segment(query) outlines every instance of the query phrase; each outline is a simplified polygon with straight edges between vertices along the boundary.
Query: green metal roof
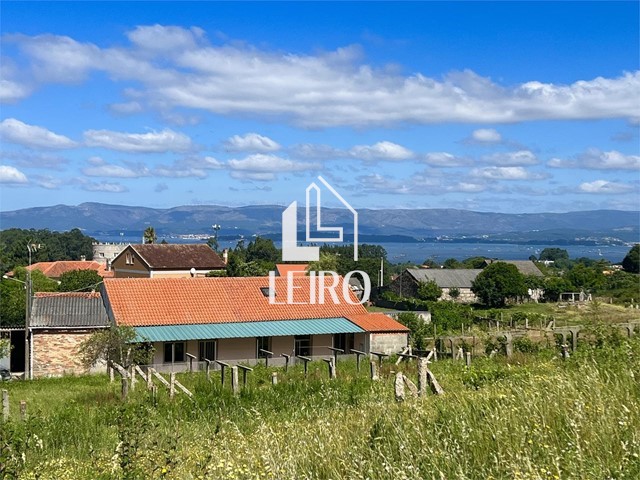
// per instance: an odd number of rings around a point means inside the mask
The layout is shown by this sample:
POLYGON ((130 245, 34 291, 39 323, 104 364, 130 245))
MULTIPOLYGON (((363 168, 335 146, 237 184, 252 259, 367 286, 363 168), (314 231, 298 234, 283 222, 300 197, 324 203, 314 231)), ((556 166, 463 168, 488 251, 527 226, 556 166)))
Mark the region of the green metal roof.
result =
POLYGON ((334 318, 295 320, 231 323, 220 323, 181 325, 172 325, 139 327, 135 327, 139 340, 156 342, 165 341, 180 341, 202 339, 245 338, 272 336, 312 335, 325 334, 350 333, 360 333, 365 331, 345 318, 334 318))

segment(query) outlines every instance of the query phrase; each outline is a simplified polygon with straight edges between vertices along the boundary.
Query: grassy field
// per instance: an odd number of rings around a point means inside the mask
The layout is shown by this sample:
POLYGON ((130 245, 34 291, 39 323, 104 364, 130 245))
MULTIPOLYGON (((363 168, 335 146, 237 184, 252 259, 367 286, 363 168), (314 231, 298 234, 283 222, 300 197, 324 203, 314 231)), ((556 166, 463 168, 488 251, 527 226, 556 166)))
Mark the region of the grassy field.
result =
POLYGON ((394 398, 392 370, 401 369, 416 382, 416 364, 384 365, 380 382, 370 382, 367 371, 356 372, 354 361, 339 361, 337 380, 328 380, 325 362, 312 363, 306 380, 299 367, 279 372, 279 385, 271 386, 271 369, 259 367, 249 375, 249 385, 237 398, 220 385, 218 373, 209 384, 203 373, 179 375, 179 380, 196 394, 194 401, 179 393, 172 403, 165 391, 159 392, 156 405, 141 382, 124 403, 119 400, 120 382, 109 383, 107 376, 73 377, 2 384, 10 393, 12 417, 0 430, 0 477, 30 479, 174 478, 179 479, 512 479, 640 479, 640 335, 631 341, 612 337, 599 348, 585 346, 565 362, 553 351, 547 350, 535 355, 476 359, 468 371, 461 362, 439 361, 430 366, 446 392, 443 396, 430 395, 397 403, 394 398), (19 400, 28 401, 28 420, 19 420, 19 400))

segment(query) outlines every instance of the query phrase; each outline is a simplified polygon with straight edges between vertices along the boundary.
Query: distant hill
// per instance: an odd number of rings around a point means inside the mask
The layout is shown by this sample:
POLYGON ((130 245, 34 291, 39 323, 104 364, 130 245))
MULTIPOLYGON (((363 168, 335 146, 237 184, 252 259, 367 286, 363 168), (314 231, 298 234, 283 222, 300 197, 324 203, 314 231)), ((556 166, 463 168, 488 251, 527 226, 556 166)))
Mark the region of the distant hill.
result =
MULTIPOLYGON (((639 240, 640 211, 601 210, 560 213, 510 214, 448 209, 359 209, 360 236, 368 238, 399 238, 421 240, 445 236, 460 240, 486 239, 491 241, 510 240, 522 242, 546 239, 562 242, 586 238, 631 242, 639 240)), ((160 234, 212 233, 211 225, 221 224, 220 236, 261 234, 270 236, 279 235, 283 206, 271 205, 232 207, 211 205, 185 206, 163 209, 94 203, 84 203, 76 206, 59 205, 0 212, 0 229, 15 228, 46 228, 59 231, 79 228, 89 235, 122 231, 141 232, 150 224, 160 234)), ((337 209, 323 210, 323 224, 349 226, 350 220, 347 210, 337 209)), ((297 217, 302 221, 304 215, 302 210, 297 217)))

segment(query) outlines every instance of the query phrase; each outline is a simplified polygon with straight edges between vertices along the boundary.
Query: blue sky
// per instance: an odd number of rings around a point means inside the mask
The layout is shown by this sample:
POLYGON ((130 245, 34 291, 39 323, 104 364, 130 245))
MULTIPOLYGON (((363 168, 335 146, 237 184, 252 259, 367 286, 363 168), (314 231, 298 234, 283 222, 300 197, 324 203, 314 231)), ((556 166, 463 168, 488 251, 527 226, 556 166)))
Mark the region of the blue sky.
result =
POLYGON ((455 208, 512 213, 598 209, 640 210, 640 39, 638 2, 442 3, 352 3, 2 2, 0 208, 4 211, 35 206, 89 202, 166 207, 194 204, 287 204, 302 197, 309 181, 321 174, 357 208, 455 208))

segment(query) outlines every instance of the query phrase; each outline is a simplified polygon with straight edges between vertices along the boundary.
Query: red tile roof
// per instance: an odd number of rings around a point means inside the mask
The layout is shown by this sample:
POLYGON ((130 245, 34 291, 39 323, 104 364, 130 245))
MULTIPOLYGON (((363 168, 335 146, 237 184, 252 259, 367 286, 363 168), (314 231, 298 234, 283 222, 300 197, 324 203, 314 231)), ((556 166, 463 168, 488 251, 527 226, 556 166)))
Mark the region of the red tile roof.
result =
POLYGON ((206 244, 138 244, 136 245, 131 245, 123 250, 118 256, 125 254, 128 248, 132 248, 147 264, 151 269, 186 269, 188 270, 192 268, 213 270, 226 268, 226 265, 220 256, 206 244))
POLYGON ((306 269, 308 268, 308 264, 276 264, 276 269, 279 276, 286 277, 289 271, 293 272, 293 275, 306 275, 306 269))
MULTIPOLYGON (((123 278, 105 279, 104 290, 108 305, 117 324, 136 326, 171 325, 302 319, 315 319, 357 316, 367 314, 366 308, 359 304, 353 305, 345 302, 342 296, 342 278, 336 288, 337 302, 325 291, 324 304, 309 304, 310 277, 295 276, 293 300, 299 304, 286 304, 287 290, 286 277, 275 277, 276 304, 269 304, 269 298, 263 295, 261 288, 269 288, 269 277, 171 278, 123 278)), ((347 289, 352 301, 356 301, 354 295, 347 289)), ((332 278, 325 278, 328 286, 332 278)))
POLYGON ((70 271, 79 270, 95 270, 101 277, 113 277, 113 271, 107 271, 104 265, 95 261, 64 261, 42 262, 35 263, 26 269, 30 270, 39 270, 46 276, 50 278, 60 278, 61 275, 70 271))
POLYGON ((409 332, 409 328, 408 328, 387 315, 380 313, 368 313, 364 314, 347 316, 346 318, 358 326, 366 331, 374 333, 390 332, 409 332))

